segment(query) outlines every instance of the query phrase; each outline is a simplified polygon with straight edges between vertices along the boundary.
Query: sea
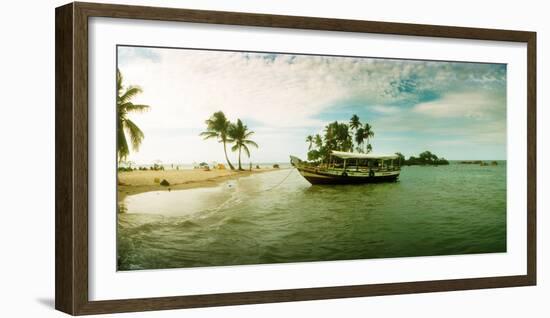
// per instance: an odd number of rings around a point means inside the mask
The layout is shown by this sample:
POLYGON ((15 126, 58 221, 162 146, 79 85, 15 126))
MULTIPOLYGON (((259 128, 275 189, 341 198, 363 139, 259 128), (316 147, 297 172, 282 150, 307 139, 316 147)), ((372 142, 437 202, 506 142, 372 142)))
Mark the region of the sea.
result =
POLYGON ((448 166, 403 166, 398 182, 360 185, 311 185, 294 169, 287 165, 276 171, 256 174, 225 182, 213 187, 171 191, 148 192, 123 197, 119 203, 122 213, 117 213, 117 264, 120 271, 135 270, 237 265, 328 261, 382 258, 431 256, 506 252, 506 161, 498 161, 498 165, 462 164, 454 160, 448 166))

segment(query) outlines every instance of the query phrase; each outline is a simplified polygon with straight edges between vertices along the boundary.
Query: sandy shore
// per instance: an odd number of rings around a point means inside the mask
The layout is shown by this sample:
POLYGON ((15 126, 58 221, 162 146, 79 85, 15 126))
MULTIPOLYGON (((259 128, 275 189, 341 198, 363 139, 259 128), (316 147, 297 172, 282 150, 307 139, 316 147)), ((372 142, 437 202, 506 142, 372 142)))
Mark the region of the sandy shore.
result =
POLYGON ((123 199, 125 196, 150 191, 164 191, 186 189, 202 187, 216 186, 222 182, 246 176, 253 174, 279 170, 282 169, 266 168, 257 169, 241 171, 223 170, 214 169, 209 171, 205 171, 200 169, 186 170, 143 171, 118 172, 118 182, 117 191, 119 200, 123 199), (163 180, 170 182, 170 186, 163 186, 158 183, 163 180))

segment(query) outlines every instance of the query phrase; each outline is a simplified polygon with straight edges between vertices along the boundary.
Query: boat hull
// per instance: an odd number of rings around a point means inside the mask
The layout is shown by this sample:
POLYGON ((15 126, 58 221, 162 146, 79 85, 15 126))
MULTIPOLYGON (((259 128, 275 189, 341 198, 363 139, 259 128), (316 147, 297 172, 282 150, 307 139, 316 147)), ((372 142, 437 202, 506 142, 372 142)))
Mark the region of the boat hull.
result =
POLYGON ((357 175, 353 175, 353 172, 339 174, 308 169, 297 167, 298 170, 305 179, 312 184, 360 184, 373 183, 392 182, 396 182, 399 176, 399 171, 378 172, 371 175, 361 176, 357 175))

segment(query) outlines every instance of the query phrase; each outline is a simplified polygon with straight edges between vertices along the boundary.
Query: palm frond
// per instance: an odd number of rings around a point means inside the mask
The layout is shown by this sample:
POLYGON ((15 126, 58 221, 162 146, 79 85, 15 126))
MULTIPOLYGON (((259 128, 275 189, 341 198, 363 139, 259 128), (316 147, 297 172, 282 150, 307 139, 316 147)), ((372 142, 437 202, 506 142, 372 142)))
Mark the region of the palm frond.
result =
POLYGON ((246 133, 245 133, 243 137, 246 139, 247 138, 251 136, 255 133, 254 131, 250 131, 246 132, 246 130, 247 128, 245 124, 244 128, 246 133))
POLYGON ((145 136, 137 125, 130 120, 126 115, 130 112, 143 112, 149 109, 149 105, 137 104, 132 104, 131 99, 143 91, 139 86, 133 86, 125 87, 123 83, 124 79, 122 74, 117 67, 116 77, 117 93, 116 105, 117 109, 117 153, 120 160, 126 159, 130 152, 126 134, 129 136, 132 147, 136 152, 145 136))
POLYGON ((125 92, 120 96, 119 95, 118 101, 120 104, 124 104, 128 102, 134 97, 138 94, 142 92, 142 89, 138 86, 129 86, 125 92))
POLYGON ((139 146, 141 143, 144 137, 143 133, 137 125, 127 118, 124 122, 124 126, 125 130, 128 134, 131 140, 133 150, 137 151, 139 150, 139 146))
POLYGON ((359 118, 355 113, 351 118, 350 121, 350 128, 355 129, 357 129, 362 126, 362 125, 359 118))
POLYGON ((130 102, 128 102, 121 105, 122 109, 123 108, 128 112, 144 112, 149 110, 150 108, 150 106, 146 105, 134 104, 130 102))
POLYGON ((255 142, 251 140, 243 140, 243 145, 250 145, 256 147, 254 148, 259 148, 258 144, 255 142))
POLYGON ((208 129, 211 130, 217 131, 221 133, 226 133, 228 129, 229 123, 225 115, 222 111, 217 111, 219 112, 214 113, 210 118, 205 121, 206 124, 208 129))
POLYGON ((355 135, 355 142, 359 145, 361 145, 363 143, 365 136, 365 132, 364 128, 358 128, 355 135))
POLYGON ((122 124, 123 123, 119 122, 119 126, 117 128, 117 153, 119 162, 126 159, 129 154, 129 150, 128 145, 122 124))
POLYGON ((198 134, 203 137, 204 137, 205 141, 207 139, 215 138, 218 138, 220 134, 214 131, 205 131, 198 134))
POLYGON ((120 96, 120 91, 121 93, 122 87, 123 77, 119 69, 117 68, 116 76, 117 92, 117 96, 120 96))

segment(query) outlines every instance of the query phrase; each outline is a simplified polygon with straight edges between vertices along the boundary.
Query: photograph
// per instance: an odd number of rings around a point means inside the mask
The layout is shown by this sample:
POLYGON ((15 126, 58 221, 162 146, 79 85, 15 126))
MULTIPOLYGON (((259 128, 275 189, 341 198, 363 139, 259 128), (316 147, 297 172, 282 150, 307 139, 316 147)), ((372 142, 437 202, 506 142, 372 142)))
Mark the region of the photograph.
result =
POLYGON ((116 45, 116 86, 112 88, 116 108, 116 151, 113 155, 113 169, 117 169, 116 245, 117 271, 154 270, 182 268, 422 257, 507 252, 507 64, 472 61, 423 60, 372 56, 321 55, 290 52, 256 52, 193 48, 116 45))

